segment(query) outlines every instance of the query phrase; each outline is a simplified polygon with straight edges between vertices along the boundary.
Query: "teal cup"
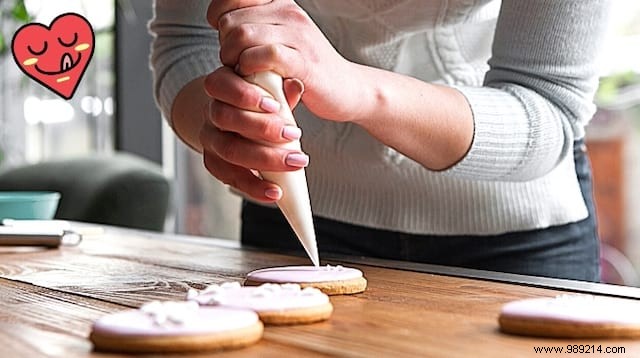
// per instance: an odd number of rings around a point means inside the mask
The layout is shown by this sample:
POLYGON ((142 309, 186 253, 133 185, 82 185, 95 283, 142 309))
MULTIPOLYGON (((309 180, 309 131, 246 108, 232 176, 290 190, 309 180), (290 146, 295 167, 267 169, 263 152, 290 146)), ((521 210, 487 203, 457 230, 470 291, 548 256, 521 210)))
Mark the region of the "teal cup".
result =
POLYGON ((48 220, 53 219, 57 209, 61 195, 61 193, 49 191, 0 191, 0 220, 7 219, 27 219, 48 220))

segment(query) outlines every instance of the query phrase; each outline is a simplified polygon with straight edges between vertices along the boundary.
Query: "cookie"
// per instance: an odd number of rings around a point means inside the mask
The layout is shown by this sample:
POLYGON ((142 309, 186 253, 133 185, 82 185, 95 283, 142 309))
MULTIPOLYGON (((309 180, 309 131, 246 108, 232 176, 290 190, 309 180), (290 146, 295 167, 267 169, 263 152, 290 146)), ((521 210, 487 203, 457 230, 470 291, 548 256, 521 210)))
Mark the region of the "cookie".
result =
POLYGON ((521 335, 572 338, 607 338, 640 337, 640 301, 600 296, 576 294, 567 294, 551 298, 541 298, 527 299, 511 302, 503 306, 499 318, 500 329, 504 332, 521 335))
POLYGON ((241 286, 236 282, 227 282, 229 283, 213 284, 201 291, 190 289, 186 299, 198 302, 202 305, 212 305, 226 307, 251 309, 257 313, 263 323, 271 325, 302 324, 312 323, 326 320, 331 316, 333 308, 328 296, 317 289, 309 287, 303 289, 297 284, 265 284, 258 286, 241 286))
POLYGON ((201 307, 195 302, 166 302, 152 301, 139 308, 123 311, 107 315, 94 322, 89 338, 97 351, 132 353, 189 352, 232 349, 243 347, 256 342, 262 337, 263 325, 254 311, 241 309, 217 307, 201 307))
POLYGON ((245 281, 245 285, 259 285, 265 283, 296 283, 303 287, 314 287, 329 295, 352 294, 363 292, 366 288, 367 282, 360 270, 353 268, 344 267, 340 265, 335 266, 327 265, 322 267, 308 266, 290 266, 267 268, 253 271, 248 274, 245 281))

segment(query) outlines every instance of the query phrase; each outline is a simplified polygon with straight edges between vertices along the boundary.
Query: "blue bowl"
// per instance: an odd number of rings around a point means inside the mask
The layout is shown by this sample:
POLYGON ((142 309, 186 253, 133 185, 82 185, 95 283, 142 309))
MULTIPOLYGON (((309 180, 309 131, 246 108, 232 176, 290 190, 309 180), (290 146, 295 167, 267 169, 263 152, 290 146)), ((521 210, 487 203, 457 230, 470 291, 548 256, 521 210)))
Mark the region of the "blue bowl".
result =
POLYGON ((60 193, 48 191, 0 191, 0 220, 7 219, 29 219, 48 220, 53 219, 57 209, 61 195, 60 193))

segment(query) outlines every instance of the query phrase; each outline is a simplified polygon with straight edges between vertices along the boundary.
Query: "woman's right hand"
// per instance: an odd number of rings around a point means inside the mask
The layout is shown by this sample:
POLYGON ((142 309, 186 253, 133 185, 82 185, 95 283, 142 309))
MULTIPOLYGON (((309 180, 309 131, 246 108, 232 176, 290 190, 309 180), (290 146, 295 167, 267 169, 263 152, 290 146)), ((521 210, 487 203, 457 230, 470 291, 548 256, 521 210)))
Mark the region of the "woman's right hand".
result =
MULTIPOLYGON (((205 107, 203 123, 199 136, 205 166, 212 175, 224 183, 242 192, 251 199, 263 202, 274 202, 280 199, 282 192, 281 188, 276 184, 262 179, 255 175, 255 171, 293 171, 307 166, 309 159, 307 155, 299 151, 282 148, 280 144, 299 139, 302 133, 298 127, 285 124, 284 119, 279 116, 280 104, 263 90, 256 90, 257 86, 246 81, 229 67, 221 67, 206 77, 204 84, 206 92, 211 100, 205 107)), ((295 79, 284 79, 284 90, 291 108, 297 104, 303 92, 302 82, 295 79)))

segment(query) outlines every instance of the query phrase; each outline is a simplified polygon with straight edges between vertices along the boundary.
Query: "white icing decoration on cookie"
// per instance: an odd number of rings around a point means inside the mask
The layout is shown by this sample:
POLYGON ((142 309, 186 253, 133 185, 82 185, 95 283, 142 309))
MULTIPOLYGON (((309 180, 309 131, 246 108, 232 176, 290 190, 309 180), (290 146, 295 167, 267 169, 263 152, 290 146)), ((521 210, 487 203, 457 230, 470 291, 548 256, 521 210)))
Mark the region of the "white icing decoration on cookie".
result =
POLYGON ((240 283, 238 282, 224 282, 218 286, 223 289, 237 289, 237 288, 241 287, 240 283))
POLYGON ((608 323, 640 325, 640 301, 582 294, 565 294, 550 298, 539 298, 519 300, 505 304, 502 309, 502 315, 532 318, 540 318, 582 323, 608 323))
POLYGON ((199 294, 199 293, 196 289, 192 288, 189 288, 186 299, 189 300, 198 296, 199 294))
POLYGON ((286 282, 301 283, 308 283, 353 280, 363 276, 362 272, 357 269, 344 267, 340 265, 334 266, 329 265, 321 267, 307 266, 291 266, 267 268, 253 271, 247 275, 247 279, 254 281, 261 282, 288 283, 286 282))
POLYGON ((279 284, 267 283, 259 286, 236 286, 212 285, 204 289, 197 295, 188 294, 186 298, 195 301, 202 305, 215 305, 251 309, 259 312, 266 311, 282 310, 314 307, 323 305, 329 302, 328 296, 317 289, 313 288, 309 288, 301 289, 300 285, 296 284, 279 284))
POLYGON ((193 318, 199 306, 190 301, 182 302, 169 301, 165 302, 153 301, 143 305, 139 310, 150 317, 155 325, 162 327, 167 327, 168 325, 175 324, 179 325, 184 323, 188 320, 193 318))
POLYGON ((159 305, 154 302, 144 305, 139 309, 127 310, 103 316, 94 323, 93 331, 97 333, 123 335, 144 335, 161 336, 205 334, 229 331, 249 327, 258 322, 258 317, 256 313, 250 310, 221 307, 200 307, 196 302, 179 301, 169 303, 163 302, 159 305), (161 324, 157 323, 163 321, 161 316, 163 312, 168 320, 161 324), (173 324, 168 324, 170 319, 173 324))
POLYGON ((311 287, 304 287, 306 288, 302 289, 301 294, 303 296, 311 296, 315 295, 319 292, 321 292, 319 289, 311 287))

